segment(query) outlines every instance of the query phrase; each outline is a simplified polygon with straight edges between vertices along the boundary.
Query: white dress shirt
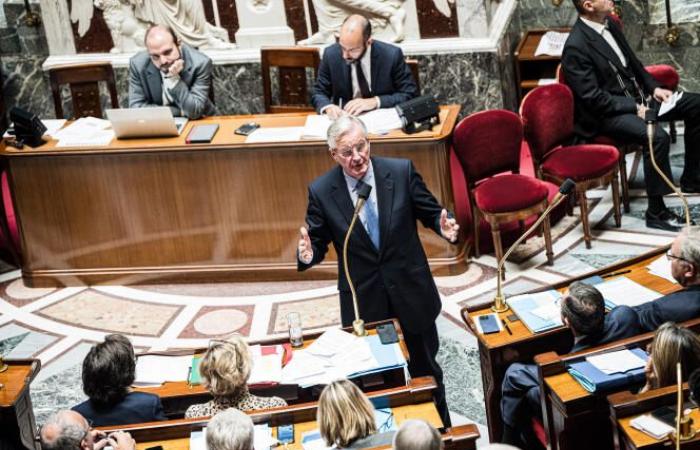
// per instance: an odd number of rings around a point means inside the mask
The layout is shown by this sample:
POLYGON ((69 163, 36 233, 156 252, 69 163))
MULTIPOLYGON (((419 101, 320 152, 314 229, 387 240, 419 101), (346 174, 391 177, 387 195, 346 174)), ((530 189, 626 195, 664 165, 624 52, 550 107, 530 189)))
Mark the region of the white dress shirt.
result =
POLYGON ((581 17, 582 22, 587 25, 603 37, 604 39, 617 55, 621 62, 624 67, 627 67, 627 63, 626 59, 617 42, 613 36, 604 24, 598 23, 581 17))
MULTIPOLYGON (((367 224, 366 209, 368 207, 373 208, 379 218, 377 204, 376 185, 371 161, 370 160, 368 169, 365 175, 361 180, 372 187, 369 197, 364 207, 361 209, 359 218, 366 231, 368 228, 367 224)), ((358 180, 348 175, 343 171, 343 173, 348 191, 350 195, 353 206, 356 206, 358 200, 358 196, 355 188, 358 182, 358 180)))

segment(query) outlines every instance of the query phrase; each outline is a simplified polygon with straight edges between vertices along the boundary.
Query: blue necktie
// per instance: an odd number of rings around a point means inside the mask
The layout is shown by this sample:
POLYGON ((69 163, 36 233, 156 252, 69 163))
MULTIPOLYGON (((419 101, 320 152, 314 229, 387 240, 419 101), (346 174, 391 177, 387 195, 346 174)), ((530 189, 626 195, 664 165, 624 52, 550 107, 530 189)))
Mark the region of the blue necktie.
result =
MULTIPOLYGON (((364 206, 366 223, 364 225, 367 232, 372 242, 378 251, 380 247, 380 242, 379 223, 376 205, 372 200, 370 195, 364 206)), ((355 187, 356 192, 364 183, 360 180, 355 187)))

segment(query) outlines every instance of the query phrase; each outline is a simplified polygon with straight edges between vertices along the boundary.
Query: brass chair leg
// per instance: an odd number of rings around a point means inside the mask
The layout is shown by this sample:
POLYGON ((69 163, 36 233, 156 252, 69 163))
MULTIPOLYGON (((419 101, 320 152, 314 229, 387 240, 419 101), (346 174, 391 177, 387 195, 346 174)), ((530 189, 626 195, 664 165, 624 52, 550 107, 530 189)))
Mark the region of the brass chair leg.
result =
POLYGON ((611 182, 612 193, 613 199, 613 211, 615 222, 617 228, 621 228, 621 221, 620 200, 620 196, 618 184, 617 176, 613 176, 611 182))

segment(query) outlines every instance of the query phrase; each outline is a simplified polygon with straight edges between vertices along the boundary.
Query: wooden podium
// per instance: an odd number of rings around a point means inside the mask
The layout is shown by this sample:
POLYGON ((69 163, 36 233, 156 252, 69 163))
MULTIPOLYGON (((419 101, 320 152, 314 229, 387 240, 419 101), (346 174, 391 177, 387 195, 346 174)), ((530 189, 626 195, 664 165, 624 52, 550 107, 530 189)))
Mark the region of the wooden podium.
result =
POLYGON ((29 385, 39 371, 41 364, 38 359, 24 359, 20 360, 4 360, 9 367, 5 372, 0 373, 0 417, 0 449, 19 449, 23 448, 40 450, 40 443, 35 439, 36 425, 30 395, 29 385))

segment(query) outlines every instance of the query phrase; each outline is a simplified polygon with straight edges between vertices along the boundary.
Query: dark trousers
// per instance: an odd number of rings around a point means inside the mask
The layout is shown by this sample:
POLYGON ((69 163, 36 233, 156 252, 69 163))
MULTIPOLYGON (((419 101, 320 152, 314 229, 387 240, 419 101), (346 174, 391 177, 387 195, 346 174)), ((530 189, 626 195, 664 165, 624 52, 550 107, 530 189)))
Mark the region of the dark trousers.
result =
MULTIPOLYGON (((623 143, 640 144, 643 149, 643 163, 646 191, 649 196, 666 195, 672 191, 654 169, 648 149, 646 126, 645 121, 634 114, 625 114, 606 118, 602 122, 601 133, 623 143)), ((672 111, 659 117, 659 121, 674 121, 685 120, 685 166, 681 182, 695 183, 700 180, 700 94, 685 92, 672 111)), ((670 142, 670 136, 661 127, 656 126, 653 144, 656 163, 665 175, 672 180, 669 158, 670 142)))
POLYGON ((540 448, 532 430, 531 417, 542 419, 542 414, 540 402, 540 390, 538 381, 537 366, 533 364, 513 363, 507 369, 502 385, 501 412, 504 425, 504 433, 502 442, 524 448, 540 448))

